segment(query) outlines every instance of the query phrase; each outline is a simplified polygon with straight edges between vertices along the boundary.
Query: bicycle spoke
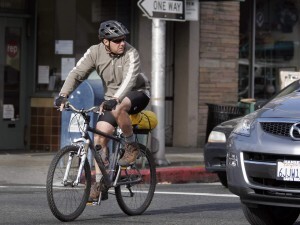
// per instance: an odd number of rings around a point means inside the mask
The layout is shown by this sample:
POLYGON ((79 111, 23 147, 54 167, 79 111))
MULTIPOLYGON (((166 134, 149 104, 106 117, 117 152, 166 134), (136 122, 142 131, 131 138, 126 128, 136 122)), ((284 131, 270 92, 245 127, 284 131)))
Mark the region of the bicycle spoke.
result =
POLYGON ((80 159, 75 153, 77 152, 78 148, 74 146, 69 146, 59 152, 57 157, 55 157, 51 164, 48 175, 47 182, 47 190, 48 202, 51 210, 54 215, 59 219, 63 221, 69 221, 73 220, 79 216, 82 212, 84 210, 89 193, 90 189, 90 171, 89 166, 87 161, 86 161, 82 175, 83 175, 81 181, 78 185, 74 184, 76 180, 78 174, 78 170, 80 163, 80 159))
POLYGON ((128 167, 122 171, 120 179, 118 183, 122 185, 115 188, 117 200, 121 208, 126 214, 131 215, 137 215, 143 213, 148 207, 153 197, 156 183, 156 178, 155 167, 153 159, 151 153, 143 145, 141 151, 141 152, 135 164, 130 167, 128 167), (151 176, 145 176, 146 174, 151 176))

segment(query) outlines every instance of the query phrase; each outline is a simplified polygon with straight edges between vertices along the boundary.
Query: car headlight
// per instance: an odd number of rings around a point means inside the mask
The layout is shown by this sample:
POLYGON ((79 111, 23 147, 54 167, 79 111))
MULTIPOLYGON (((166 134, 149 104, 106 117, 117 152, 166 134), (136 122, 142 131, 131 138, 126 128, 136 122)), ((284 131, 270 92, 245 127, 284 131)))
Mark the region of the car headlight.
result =
POLYGON ((241 119, 241 120, 237 125, 233 131, 233 133, 245 136, 250 136, 251 132, 251 127, 253 123, 256 113, 254 112, 241 119))
POLYGON ((208 143, 217 143, 215 142, 222 143, 226 143, 226 137, 224 133, 222 132, 216 131, 212 131, 209 136, 208 139, 208 143))

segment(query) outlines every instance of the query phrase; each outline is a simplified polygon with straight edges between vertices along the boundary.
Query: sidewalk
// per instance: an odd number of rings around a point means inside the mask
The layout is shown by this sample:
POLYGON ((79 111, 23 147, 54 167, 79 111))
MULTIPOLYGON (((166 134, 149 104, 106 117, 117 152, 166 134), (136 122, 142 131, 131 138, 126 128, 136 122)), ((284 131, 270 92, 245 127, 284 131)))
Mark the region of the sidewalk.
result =
MULTIPOLYGON (((45 185, 48 168, 51 161, 54 156, 55 152, 25 152, 6 150, 8 151, 0 151, 0 152, 0 185, 9 185, 13 184, 18 185, 45 185)), ((205 171, 202 149, 198 148, 182 148, 166 147, 165 154, 166 159, 171 163, 167 166, 157 166, 157 179, 159 183, 176 183, 199 182, 217 182, 218 180, 217 175, 209 173, 205 171)))

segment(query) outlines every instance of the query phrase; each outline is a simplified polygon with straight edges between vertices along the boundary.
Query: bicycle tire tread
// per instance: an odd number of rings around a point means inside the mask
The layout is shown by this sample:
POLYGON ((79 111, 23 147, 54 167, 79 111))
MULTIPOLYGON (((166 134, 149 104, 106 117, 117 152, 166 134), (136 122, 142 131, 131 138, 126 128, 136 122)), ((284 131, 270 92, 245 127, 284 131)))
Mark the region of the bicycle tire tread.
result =
POLYGON ((72 213, 68 215, 66 215, 60 212, 56 205, 54 201, 52 188, 54 173, 60 159, 66 154, 67 154, 72 151, 77 151, 79 147, 75 146, 69 145, 63 148, 56 154, 51 163, 48 172, 47 177, 46 188, 48 204, 54 216, 61 221, 66 222, 72 221, 76 219, 84 210, 86 206, 86 203, 88 200, 90 190, 91 182, 91 173, 89 164, 88 160, 85 161, 84 170, 85 170, 86 178, 87 183, 84 195, 86 196, 82 199, 84 199, 76 210, 72 213))

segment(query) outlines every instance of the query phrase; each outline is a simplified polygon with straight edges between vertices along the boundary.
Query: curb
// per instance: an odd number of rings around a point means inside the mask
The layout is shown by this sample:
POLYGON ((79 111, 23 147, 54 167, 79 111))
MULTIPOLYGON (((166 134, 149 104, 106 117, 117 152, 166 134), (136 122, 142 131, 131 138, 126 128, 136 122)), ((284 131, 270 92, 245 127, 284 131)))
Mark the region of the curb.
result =
POLYGON ((157 177, 157 182, 160 183, 170 183, 174 184, 187 183, 195 182, 197 183, 218 182, 219 180, 216 174, 207 172, 204 167, 203 167, 197 166, 199 167, 178 167, 158 168, 156 169, 157 177))

